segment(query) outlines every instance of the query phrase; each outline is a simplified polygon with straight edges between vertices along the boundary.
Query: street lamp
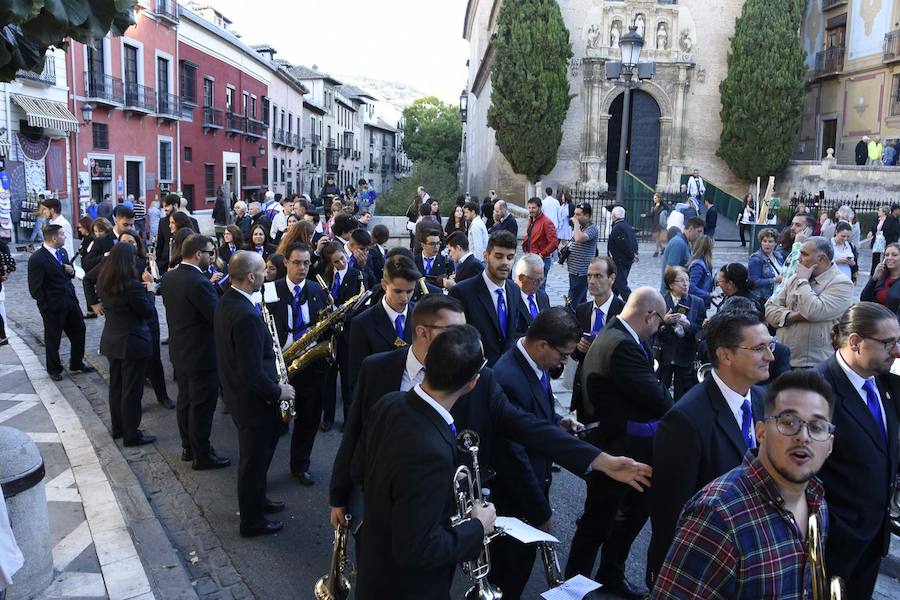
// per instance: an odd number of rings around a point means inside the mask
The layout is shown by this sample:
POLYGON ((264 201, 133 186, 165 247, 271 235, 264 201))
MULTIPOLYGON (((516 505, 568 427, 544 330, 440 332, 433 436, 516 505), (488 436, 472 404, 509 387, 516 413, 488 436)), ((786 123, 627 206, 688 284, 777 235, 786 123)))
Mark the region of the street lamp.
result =
POLYGON ((94 109, 94 105, 90 102, 86 102, 82 104, 81 111, 83 120, 83 124, 87 125, 87 124, 91 123, 94 109))
POLYGON ((265 156, 266 152, 266 147, 264 144, 260 144, 259 149, 259 155, 261 156, 265 156))
POLYGON ((463 89, 459 99, 459 104, 461 120, 462 124, 467 122, 467 113, 468 97, 468 93, 466 89, 463 89))

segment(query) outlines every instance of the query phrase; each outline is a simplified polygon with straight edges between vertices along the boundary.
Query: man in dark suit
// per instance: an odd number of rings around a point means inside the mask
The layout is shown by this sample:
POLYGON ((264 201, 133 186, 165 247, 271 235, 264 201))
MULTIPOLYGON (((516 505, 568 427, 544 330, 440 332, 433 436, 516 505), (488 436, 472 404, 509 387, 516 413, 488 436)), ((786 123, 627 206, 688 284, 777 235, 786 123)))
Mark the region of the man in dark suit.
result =
POLYGON ((521 291, 516 284, 508 280, 516 252, 516 238, 508 231, 501 231, 489 236, 487 248, 485 252, 486 270, 478 277, 474 277, 456 285, 450 291, 450 295, 460 300, 463 304, 465 310, 467 323, 473 325, 481 334, 486 358, 490 367, 494 364, 501 354, 512 347, 516 338, 516 329, 522 302, 521 291))
POLYGON ((91 246, 89 252, 82 258, 82 268, 87 272, 89 272, 102 262, 103 259, 118 241, 119 236, 123 233, 133 229, 135 219, 133 209, 125 205, 118 205, 113 210, 112 215, 114 228, 112 233, 97 238, 91 246))
MULTIPOLYGON (((659 383, 653 370, 651 353, 648 342, 662 324, 665 302, 656 290, 642 286, 631 294, 622 312, 600 331, 585 357, 582 376, 586 418, 598 424, 586 438, 599 447, 651 464, 653 436, 659 420, 673 404, 667 389, 659 383)), ((628 598, 644 597, 645 593, 632 588, 625 578, 624 568, 631 544, 648 518, 647 494, 639 494, 604 475, 592 474, 588 479, 584 513, 578 522, 565 571, 567 579, 579 573, 590 578, 598 550, 603 546, 601 561, 595 579, 609 591, 628 598)))
POLYGON ((676 533, 678 518, 685 503, 698 491, 715 478, 740 465, 747 450, 756 446, 753 423, 763 417, 762 390, 754 386, 769 377, 769 363, 774 359, 770 347, 772 339, 765 324, 756 312, 716 313, 706 325, 706 338, 709 358, 713 366, 711 375, 687 392, 661 420, 654 439, 654 477, 649 496, 652 534, 647 561, 647 584, 651 589, 676 533))
POLYGON ((182 447, 182 461, 192 461, 194 471, 222 468, 230 465, 230 459, 218 456, 210 444, 211 429, 218 397, 219 383, 216 368, 215 341, 213 337, 214 316, 219 296, 205 275, 215 250, 214 242, 206 236, 194 234, 185 239, 182 248, 183 254, 182 263, 162 277, 158 292, 163 297, 169 334, 169 351, 175 379, 178 385, 177 418, 182 447))
MULTIPOLYGON (((293 243, 285 249, 286 277, 267 284, 265 288, 274 287, 274 293, 265 293, 266 304, 275 321, 279 344, 284 351, 319 321, 320 315, 327 305, 324 292, 316 282, 307 279, 311 260, 310 248, 302 243, 293 243)), ((316 360, 292 377, 290 382, 295 391, 295 402, 296 415, 291 439, 290 462, 291 473, 304 485, 314 485, 314 480, 309 470, 311 452, 321 419, 325 376, 329 367, 324 360, 316 360)))
POLYGON ((30 295, 35 299, 43 321, 46 368, 53 381, 61 381, 63 368, 59 354, 59 350, 62 334, 66 334, 70 342, 70 372, 92 372, 94 368, 84 363, 85 335, 84 320, 72 281, 76 273, 64 248, 66 237, 61 225, 45 225, 42 231, 44 239, 43 245, 30 256, 28 263, 28 283, 30 295))
MULTIPOLYGON (((160 273, 164 273, 168 270, 171 256, 169 256, 170 242, 173 236, 170 229, 170 216, 179 209, 181 205, 181 198, 176 194, 172 193, 167 195, 163 202, 163 215, 160 219, 158 228, 157 239, 155 247, 155 254, 160 273)), ((189 216, 193 228, 196 233, 199 233, 199 226, 195 218, 189 216)))
POLYGON ((603 256, 592 259, 587 272, 588 292, 592 299, 575 307, 575 315, 581 328, 582 336, 572 356, 577 365, 573 386, 570 409, 576 412, 579 418, 585 418, 582 389, 581 385, 583 362, 591 344, 605 324, 619 314, 624 307, 624 302, 612 292, 612 288, 616 278, 616 264, 610 257, 603 256))
POLYGON ((350 330, 349 349, 350 353, 349 364, 351 382, 356 381, 362 361, 368 356, 408 345, 412 340, 412 329, 410 321, 411 310, 410 301, 421 276, 410 259, 404 256, 393 256, 386 262, 381 286, 385 293, 380 301, 353 318, 350 330))
POLYGON ((497 200, 493 206, 492 216, 494 223, 489 229, 489 234, 499 231, 506 230, 516 236, 518 235, 518 224, 515 218, 510 213, 506 202, 502 200, 497 200))
POLYGON ((850 307, 838 321, 836 341, 839 347, 834 355, 815 369, 832 387, 836 399, 832 419, 835 426, 833 450, 818 475, 824 485, 829 514, 829 529, 825 553, 828 574, 843 577, 849 599, 868 599, 872 594, 882 558, 888 551, 891 537, 887 509, 893 481, 898 471, 898 426, 897 401, 900 396, 900 382, 889 370, 900 354, 897 346, 900 333, 896 315, 880 304, 861 302, 850 307))
POLYGON ((706 209, 705 220, 704 235, 714 238, 717 225, 718 214, 714 202, 712 195, 704 197, 704 202, 706 209))
POLYGON ((261 289, 265 276, 265 263, 259 254, 240 250, 232 257, 229 268, 231 285, 217 305, 214 320, 217 366, 220 374, 225 403, 237 427, 240 456, 238 474, 238 499, 241 523, 240 532, 243 538, 274 533, 282 529, 283 523, 266 519, 264 515, 284 508, 283 503, 270 501, 266 496, 266 478, 280 430, 279 401, 294 398, 294 389, 287 383, 279 383, 275 367, 273 342, 252 295, 261 289))
POLYGON ((426 359, 426 374, 423 382, 409 391, 389 394, 373 408, 364 433, 366 484, 364 488, 365 512, 365 533, 360 539, 356 596, 361 600, 389 598, 448 598, 453 575, 459 562, 476 559, 483 549, 483 537, 492 532, 496 514, 493 505, 474 503, 470 517, 453 527, 450 517, 456 512, 454 494, 436 492, 452 481, 457 464, 457 427, 450 412, 458 399, 476 387, 483 361, 478 331, 464 324, 444 331, 433 341, 426 359))
POLYGON ((613 220, 608 241, 608 254, 616 264, 616 270, 617 274, 614 289, 615 293, 620 296, 623 300, 627 301, 631 291, 628 285, 628 277, 633 264, 639 261, 637 241, 632 227, 625 220, 626 213, 624 207, 616 206, 611 211, 613 220))
POLYGON ((381 280, 383 276, 383 270, 387 257, 387 250, 386 245, 389 240, 390 235, 389 230, 384 224, 378 224, 373 227, 371 234, 373 242, 368 251, 370 268, 377 281, 381 280))
POLYGON ((484 264, 469 251, 469 245, 466 233, 462 231, 456 231, 449 236, 446 241, 449 255, 454 265, 453 272, 449 277, 444 279, 444 287, 449 290, 455 285, 481 274, 484 269, 484 264))
POLYGON ((379 283, 381 279, 376 279, 372 266, 369 262, 369 249, 372 244, 372 238, 368 231, 359 227, 359 223, 353 219, 356 229, 350 232, 350 236, 345 247, 349 257, 348 262, 349 266, 358 270, 363 273, 364 279, 364 284, 366 289, 370 289, 379 283))
POLYGON ((517 261, 515 269, 515 280, 519 287, 522 301, 516 327, 518 335, 523 335, 540 312, 550 307, 549 297, 541 287, 544 277, 544 270, 543 259, 537 254, 525 254, 517 261))
POLYGON ((444 278, 448 273, 449 266, 446 258, 440 253, 441 235, 441 231, 436 223, 434 228, 426 228, 423 233, 422 246, 422 251, 415 254, 415 265, 425 278, 428 283, 436 284, 438 287, 442 287, 444 278))

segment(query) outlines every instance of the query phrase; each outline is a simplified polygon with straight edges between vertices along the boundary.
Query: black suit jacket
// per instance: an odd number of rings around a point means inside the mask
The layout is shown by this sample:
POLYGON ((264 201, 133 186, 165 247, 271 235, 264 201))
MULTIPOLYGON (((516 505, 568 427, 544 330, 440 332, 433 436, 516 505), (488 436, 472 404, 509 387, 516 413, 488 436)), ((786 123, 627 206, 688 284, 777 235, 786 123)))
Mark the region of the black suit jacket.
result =
MULTIPOLYGON (((649 491, 652 536, 648 552, 647 568, 653 580, 658 573, 677 531, 677 522, 684 505, 692 496, 707 484, 740 464, 747 449, 739 425, 714 379, 710 375, 704 382, 693 387, 662 418, 654 439, 653 484, 649 491)), ((763 418, 763 390, 754 386, 750 391, 754 422, 763 418)))
POLYGON ((275 368, 273 341, 257 309, 236 289, 230 288, 221 298, 216 308, 214 319, 214 334, 218 372, 226 406, 238 425, 244 427, 271 422, 281 393, 275 368))
POLYGON ((470 255, 461 263, 456 271, 455 282, 460 283, 466 280, 474 277, 480 274, 484 269, 484 265, 472 255, 470 255))
MULTIPOLYGON (((706 317, 706 309, 702 299, 689 294, 680 300, 680 305, 688 307, 687 317, 691 325, 684 328, 684 334, 681 338, 676 334, 675 327, 666 325, 661 328, 656 338, 661 351, 659 361, 660 365, 674 365, 685 368, 692 367, 697 355, 697 336, 706 317)), ((675 308, 672 296, 667 292, 664 296, 666 306, 669 311, 675 308)))
POLYGON ((158 292, 163 298, 169 332, 169 354, 175 369, 188 376, 216 370, 216 345, 212 335, 216 308, 219 301, 219 295, 204 273, 193 266, 186 264, 181 264, 165 273, 161 280, 158 292))
MULTIPOLYGON (((72 281, 74 274, 68 275, 55 256, 42 246, 30 256, 28 263, 28 283, 30 295, 35 299, 41 312, 52 310, 57 311, 78 303, 72 281)), ((60 248, 64 264, 71 265, 71 259, 64 248, 60 248)))
POLYGON ((423 254, 420 252, 414 255, 416 265, 420 273, 428 279, 428 281, 434 282, 437 278, 447 275, 450 270, 450 266, 449 262, 445 256, 439 253, 433 259, 432 268, 430 274, 426 274, 423 254))
POLYGON ((155 316, 156 312, 143 284, 136 279, 130 281, 123 294, 116 296, 111 296, 100 289, 100 298, 103 305, 105 320, 100 342, 100 350, 103 355, 112 359, 142 359, 152 355, 152 338, 148 320, 155 316))
POLYGON ((717 221, 718 215, 716 207, 713 205, 708 208, 705 217, 704 235, 714 235, 717 225, 717 221))
POLYGON ((508 231, 517 237, 518 233, 518 224, 515 218, 512 214, 508 214, 507 217, 499 222, 495 222, 489 229, 489 234, 499 231, 508 231))
POLYGON ((883 225, 882 230, 883 236, 884 234, 886 244, 896 243, 900 238, 900 220, 892 214, 887 216, 883 225))
POLYGON ((475 559, 481 551, 484 531, 479 521, 470 519, 453 528, 449 520, 456 509, 452 494, 439 491, 449 489, 457 464, 456 442, 448 425, 436 411, 412 390, 406 393, 396 392, 384 398, 372 411, 365 434, 367 484, 364 489, 365 523, 359 546, 359 570, 355 596, 360 600, 448 598, 453 576, 459 561, 475 559))
MULTIPOLYGON (((571 399, 570 410, 576 411, 581 419, 585 409, 582 387, 582 372, 585 355, 576 349, 571 356, 577 364, 571 399)), ((594 300, 592 299, 577 306, 575 310, 575 316, 583 333, 589 333, 593 327, 591 321, 593 313, 594 300)), ((608 311, 604 318, 604 324, 609 323, 610 320, 621 312, 625 304, 618 296, 613 296, 608 311)))
POLYGON ((522 303, 520 288, 508 279, 505 283, 505 292, 507 307, 507 335, 503 336, 494 300, 482 276, 479 275, 454 286, 450 291, 450 295, 460 300, 463 304, 467 323, 475 327, 481 335, 485 357, 488 361, 488 366, 492 366, 499 358, 501 354, 512 347, 516 339, 517 324, 522 303))
POLYGON ((114 243, 117 239, 114 232, 102 236, 96 239, 88 252, 84 256, 82 260, 82 268, 87 272, 91 271, 100 264, 105 256, 113 247, 114 243))
POLYGON ((633 228, 623 219, 619 219, 613 223, 609 236, 608 245, 608 254, 614 261, 618 267, 630 267, 634 261, 634 257, 638 252, 638 247, 633 228))
POLYGON ((597 429, 589 437, 605 450, 613 454, 623 454, 645 462, 651 458, 643 455, 644 444, 639 444, 635 448, 634 439, 625 432, 627 421, 646 422, 660 419, 672 407, 672 399, 667 389, 660 384, 652 367, 649 348, 639 345, 617 316, 609 321, 593 342, 583 362, 582 381, 585 409, 584 422, 599 422, 597 429))
MULTIPOLYGON (((520 336, 525 334, 533 321, 530 311, 529 305, 523 300, 520 306, 519 317, 517 321, 517 332, 520 336)), ((539 312, 544 310, 550 307, 550 301, 548 296, 545 291, 538 289, 535 295, 535 301, 539 312)))
POLYGON ((844 577, 864 566, 858 561, 866 555, 865 549, 876 543, 883 554, 887 552, 890 540, 887 510, 890 486, 898 470, 898 425, 897 402, 900 397, 900 378, 891 374, 876 376, 876 382, 886 418, 887 435, 889 447, 885 448, 881 432, 861 396, 853 387, 838 363, 834 355, 816 367, 816 371, 831 385, 836 397, 832 420, 836 427, 832 452, 817 475, 824 484, 829 511, 829 529, 825 554, 830 573, 844 577))
POLYGON ((375 277, 375 283, 380 282, 383 277, 383 271, 386 261, 386 259, 377 245, 373 244, 368 250, 369 257, 367 263, 373 276, 375 277))
POLYGON ((157 238, 155 248, 155 255, 160 274, 168 271, 170 259, 169 252, 170 241, 172 237, 169 223, 170 215, 164 215, 159 220, 157 238))
MULTIPOLYGON (((292 336, 294 323, 289 321, 289 310, 293 313, 293 290, 289 289, 285 278, 274 281, 277 294, 276 299, 266 297, 267 307, 274 320, 279 338, 279 345, 284 348, 288 341, 288 337, 292 336)), ((310 322, 306 326, 314 325, 318 320, 319 313, 326 307, 325 293, 317 282, 307 279, 305 285, 307 297, 307 305, 310 322)), ((297 316, 291 314, 291 320, 297 316)))
MULTIPOLYGON (((398 338, 395 327, 387 313, 381 300, 353 318, 350 328, 349 348, 350 352, 349 369, 350 380, 355 382, 363 361, 367 357, 378 353, 387 352, 396 348, 395 342, 398 338)), ((414 305, 410 304, 406 313, 403 342, 407 345, 412 342, 413 327, 411 318, 414 305)))

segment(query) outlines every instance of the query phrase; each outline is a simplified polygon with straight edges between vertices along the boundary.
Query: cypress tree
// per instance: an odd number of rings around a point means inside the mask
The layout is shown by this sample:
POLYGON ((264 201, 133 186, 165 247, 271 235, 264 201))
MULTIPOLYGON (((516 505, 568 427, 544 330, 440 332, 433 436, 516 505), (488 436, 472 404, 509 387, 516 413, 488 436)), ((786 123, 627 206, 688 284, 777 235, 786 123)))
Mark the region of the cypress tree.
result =
POLYGON ((562 135, 562 127, 571 98, 567 75, 568 61, 572 56, 568 33, 556 0, 511 0, 503 3, 498 16, 493 65, 491 71, 492 87, 491 106, 488 112, 488 123, 496 132, 496 142, 516 173, 525 174, 531 182, 536 182, 554 168, 562 135))
POLYGON ((749 180, 778 173, 786 166, 795 148, 800 132, 806 72, 805 54, 799 32, 805 0, 747 0, 737 21, 729 55, 727 75, 720 85, 722 130, 717 154, 738 178, 749 180))

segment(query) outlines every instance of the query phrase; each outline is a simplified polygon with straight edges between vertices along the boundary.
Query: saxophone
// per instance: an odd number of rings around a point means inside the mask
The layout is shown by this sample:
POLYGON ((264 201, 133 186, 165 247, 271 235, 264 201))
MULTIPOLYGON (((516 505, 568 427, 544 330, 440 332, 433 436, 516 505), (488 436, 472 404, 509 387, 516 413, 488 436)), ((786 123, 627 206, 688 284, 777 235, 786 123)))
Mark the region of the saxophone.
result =
POLYGON ((344 574, 349 527, 351 516, 346 514, 344 523, 336 530, 329 573, 318 580, 314 587, 314 595, 317 600, 346 600, 349 596, 351 589, 350 582, 344 574))
POLYGON ((421 296, 425 297, 424 296, 429 294, 430 292, 427 286, 427 283, 425 277, 423 277, 419 279, 419 284, 421 292, 421 296))
POLYGON ((841 600, 845 598, 843 582, 840 577, 835 576, 829 579, 826 573, 823 542, 819 529, 818 514, 810 514, 808 521, 808 551, 810 564, 812 596, 813 600, 841 600))
MULTIPOLYGON (((280 384, 285 385, 289 384, 289 372, 279 343, 279 339, 273 315, 269 311, 265 302, 264 287, 260 291, 262 296, 261 309, 261 314, 271 336, 274 349, 276 370, 280 384)), ((280 400, 279 408, 282 420, 287 424, 296 415, 294 399, 280 400)))
POLYGON ((539 542, 538 547, 543 565, 548 585, 551 589, 562 585, 565 581, 560 568, 555 547, 549 542, 539 542))

